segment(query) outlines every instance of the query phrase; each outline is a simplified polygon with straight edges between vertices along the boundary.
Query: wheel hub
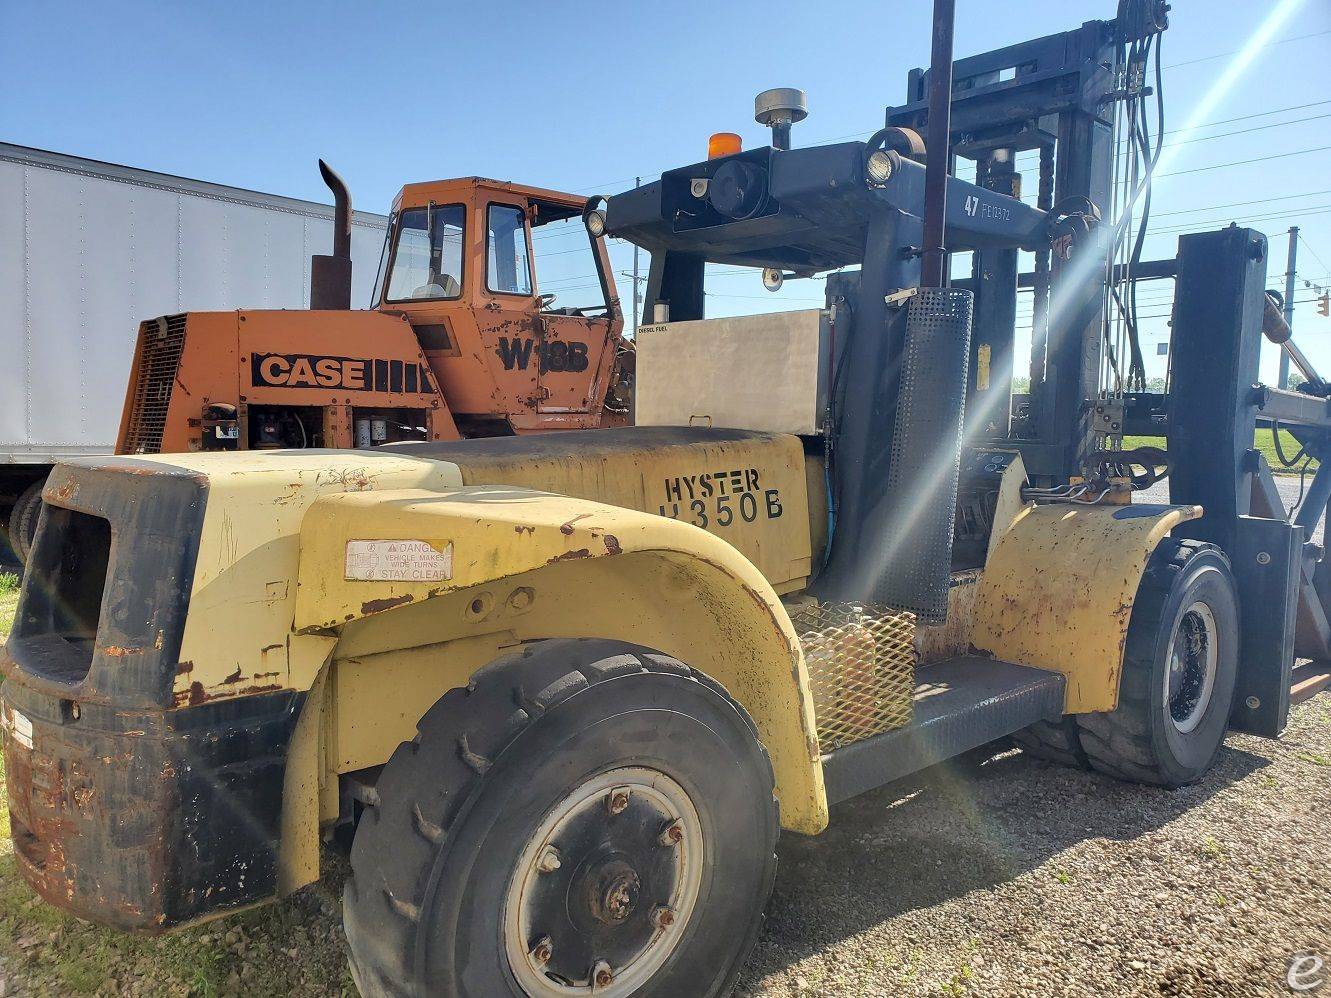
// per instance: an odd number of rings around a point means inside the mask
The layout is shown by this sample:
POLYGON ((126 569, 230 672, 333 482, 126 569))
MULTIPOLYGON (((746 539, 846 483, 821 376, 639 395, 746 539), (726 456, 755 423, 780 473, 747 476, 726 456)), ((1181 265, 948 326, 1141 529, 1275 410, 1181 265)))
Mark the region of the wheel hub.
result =
POLYGON ((1187 608, 1180 617, 1171 642, 1169 664, 1165 677, 1165 701, 1172 722, 1178 731, 1185 734, 1196 729, 1208 708, 1214 686, 1218 655, 1218 639, 1215 618, 1208 604, 1198 601, 1187 608))
POLYGON ((599 888, 589 900, 588 906, 593 916, 604 924, 611 925, 622 923, 632 915, 637 906, 641 889, 641 880, 633 869, 622 860, 616 859, 606 864, 597 874, 595 878, 599 888))
POLYGON ((652 978, 681 938, 701 884, 704 844, 698 813, 680 784, 659 771, 633 767, 606 772, 583 783, 552 809, 524 847, 506 894, 504 945, 516 980, 529 996, 594 994, 608 998, 630 994, 652 978))

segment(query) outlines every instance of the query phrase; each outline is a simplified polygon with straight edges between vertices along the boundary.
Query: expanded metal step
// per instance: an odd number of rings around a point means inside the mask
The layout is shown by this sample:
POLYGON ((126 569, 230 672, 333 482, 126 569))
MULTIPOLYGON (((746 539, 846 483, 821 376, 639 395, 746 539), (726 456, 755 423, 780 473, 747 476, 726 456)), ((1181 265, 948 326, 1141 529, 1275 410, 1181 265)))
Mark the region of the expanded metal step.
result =
POLYGON ((1058 719, 1063 713, 1065 678, 1060 674, 974 656, 961 656, 919 669, 914 697, 914 720, 908 725, 832 751, 822 756, 828 803, 837 803, 1017 731, 1037 721, 1058 719))

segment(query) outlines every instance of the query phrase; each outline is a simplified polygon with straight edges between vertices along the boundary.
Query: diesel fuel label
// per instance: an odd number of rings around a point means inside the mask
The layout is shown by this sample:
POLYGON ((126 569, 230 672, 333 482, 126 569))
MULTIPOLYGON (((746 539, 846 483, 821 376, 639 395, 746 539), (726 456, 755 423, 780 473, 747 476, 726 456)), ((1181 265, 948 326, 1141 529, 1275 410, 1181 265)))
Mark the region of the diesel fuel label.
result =
POLYGON ((664 478, 664 500, 659 507, 660 515, 678 520, 684 520, 704 529, 715 527, 727 528, 737 521, 752 523, 760 519, 777 519, 784 513, 779 489, 765 487, 756 468, 737 468, 694 475, 677 476, 664 478))

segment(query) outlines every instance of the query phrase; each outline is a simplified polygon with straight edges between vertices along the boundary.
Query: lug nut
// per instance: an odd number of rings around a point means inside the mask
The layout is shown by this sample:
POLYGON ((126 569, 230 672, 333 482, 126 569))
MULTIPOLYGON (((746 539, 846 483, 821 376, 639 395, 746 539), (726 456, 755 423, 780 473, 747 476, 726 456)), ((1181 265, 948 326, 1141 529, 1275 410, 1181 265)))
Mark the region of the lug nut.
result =
POLYGON ((561 861, 558 851, 553 847, 546 847, 539 858, 536 865, 539 872, 547 874, 557 870, 562 866, 561 861))
POLYGON ((548 936, 542 936, 530 950, 530 955, 535 962, 542 965, 548 963, 553 954, 553 949, 552 942, 548 936))
POLYGON ((663 846, 672 846, 677 845, 684 839, 684 834, 681 822, 677 819, 665 827, 659 835, 658 840, 663 846))
POLYGON ((600 960, 594 965, 592 973, 592 978, 594 986, 598 988, 604 988, 609 986, 613 981, 613 974, 609 964, 605 960, 600 960))
POLYGON ((607 803, 609 813, 613 815, 618 815, 628 808, 630 796, 630 791, 626 788, 618 788, 611 791, 607 803))
POLYGON ((651 918, 653 925, 659 929, 666 929, 673 925, 675 921, 675 915, 674 910, 666 906, 658 906, 653 910, 651 918))

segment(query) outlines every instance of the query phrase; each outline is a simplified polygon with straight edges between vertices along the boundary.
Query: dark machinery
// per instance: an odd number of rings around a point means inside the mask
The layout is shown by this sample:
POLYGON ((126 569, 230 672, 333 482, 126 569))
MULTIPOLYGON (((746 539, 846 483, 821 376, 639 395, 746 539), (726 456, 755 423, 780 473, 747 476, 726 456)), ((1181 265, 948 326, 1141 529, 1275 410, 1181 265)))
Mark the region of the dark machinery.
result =
POLYGON ((355 826, 344 908, 354 978, 365 995, 727 994, 760 928, 779 829, 816 835, 832 804, 1011 735, 1028 750, 1134 782, 1177 788, 1204 778, 1231 727, 1276 736, 1293 698, 1317 690, 1331 650, 1323 550, 1305 539, 1331 498, 1331 472, 1320 471, 1291 519, 1252 440, 1257 422, 1290 427, 1307 455, 1328 458, 1328 387, 1296 349, 1265 294, 1266 239, 1239 227, 1182 237, 1176 260, 1143 262, 1141 227, 1164 126, 1147 127, 1147 66, 1158 66, 1164 7, 1158 0, 1123 0, 1116 19, 952 64, 950 2, 938 0, 931 73, 912 72, 908 102, 870 140, 799 149, 789 131, 808 111, 799 90, 767 91, 756 104, 774 144, 742 152, 730 136, 706 159, 585 209, 586 229, 631 239, 653 253, 635 376, 637 425, 600 431, 400 445, 382 450, 159 455, 64 464, 47 492, 13 632, 1 661, 0 716, 16 862, 41 896, 84 917, 152 933, 264 901, 319 879, 321 837, 355 826), (707 263, 761 267, 766 287, 827 272, 825 307, 775 315, 705 319, 707 263), (1172 371, 1166 392, 1147 394, 1135 300, 1138 281, 1175 279, 1172 371), (1254 388, 1262 332, 1285 347, 1309 380, 1303 393, 1254 388), (1017 294, 1035 293, 1031 391, 1014 394, 1017 294), (1017 151, 1040 150, 1041 186, 1034 206, 1020 198, 1017 151), (1138 425, 1167 437, 1167 448, 1123 448, 1138 425), (1170 471, 1171 503, 1131 501, 1170 471), (951 256, 973 253, 972 278, 950 281, 951 256), (975 182, 954 175, 965 159, 976 161, 975 182), (1030 277, 1018 273, 1020 252, 1036 254, 1030 277))
MULTIPOLYGON (((610 199, 608 230, 653 252, 643 322, 704 319, 706 263, 738 265, 792 279, 827 271, 826 308, 836 330, 825 434, 805 442, 827 462, 830 542, 816 591, 822 599, 877 601, 916 612, 923 623, 944 620, 957 571, 981 565, 992 525, 998 473, 1018 453, 1028 476, 1027 498, 1037 501, 1119 502, 1170 474, 1170 503, 1206 512, 1172 534, 1214 544, 1229 556, 1239 594, 1241 645, 1231 727, 1274 737, 1284 728, 1290 700, 1326 686, 1331 649, 1331 571, 1309 538, 1331 499, 1331 470, 1316 473, 1297 513, 1287 513, 1252 436, 1256 425, 1287 427, 1303 447, 1294 460, 1330 457, 1328 389, 1275 321, 1266 321, 1267 334, 1292 354, 1308 380, 1299 393, 1257 386, 1258 347, 1269 307, 1265 294, 1266 240, 1259 232, 1235 228, 1181 237, 1177 259, 1142 260, 1141 250, 1150 210, 1150 173, 1159 158, 1164 111, 1159 52, 1168 7, 1153 0, 1123 0, 1116 18, 953 62, 949 114, 939 119, 935 69, 910 72, 906 104, 887 109, 885 128, 866 141, 790 149, 788 124, 772 147, 748 150, 665 172, 660 180, 610 199), (1169 389, 1147 393, 1136 306, 1138 282, 1175 280, 1169 389), (943 212, 946 254, 971 253, 972 273, 934 291, 920 273, 932 241, 925 234, 928 205, 943 212), (1028 392, 1014 392, 1018 295, 1034 296, 1028 392), (1025 200, 1017 155, 1038 152, 1038 190, 1025 200), (1167 449, 1122 450, 1127 434, 1166 435, 1167 449), (962 409, 966 420, 959 462, 940 469, 936 454, 957 442, 962 409), (927 163, 947 165, 946 185, 926 191, 927 163), (941 132, 949 141, 941 154, 920 136, 941 132), (1019 273, 1019 252, 1034 251, 1034 269, 1019 273), (965 161, 974 163, 975 183, 956 176, 965 161)), ((935 24, 937 43, 951 16, 947 10, 935 24)))

